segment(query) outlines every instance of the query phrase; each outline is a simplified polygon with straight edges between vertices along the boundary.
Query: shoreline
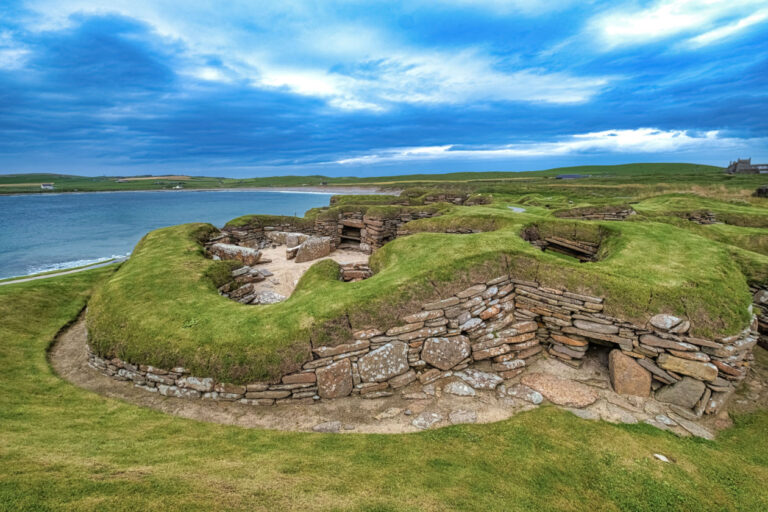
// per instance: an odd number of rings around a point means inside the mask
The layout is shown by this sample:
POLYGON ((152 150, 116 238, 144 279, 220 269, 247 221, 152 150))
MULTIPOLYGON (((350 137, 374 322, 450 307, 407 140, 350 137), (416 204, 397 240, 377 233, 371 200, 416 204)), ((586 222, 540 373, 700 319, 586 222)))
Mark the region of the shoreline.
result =
MULTIPOLYGON (((334 195, 341 193, 348 195, 383 195, 388 194, 399 195, 401 190, 383 191, 376 187, 367 187, 351 186, 347 187, 333 186, 308 186, 304 187, 254 187, 170 190, 166 189, 154 190, 124 190, 86 191, 36 192, 5 194, 0 195, 10 197, 14 196, 84 194, 143 192, 153 193, 162 192, 262 192, 292 194, 301 194, 334 195)), ((0 285, 21 282, 66 274, 97 267, 107 263, 104 261, 98 261, 87 265, 71 267, 62 267, 57 269, 5 277, 0 279, 0 285)), ((121 259, 113 257, 106 261, 113 262, 121 259)))
POLYGON ((403 191, 399 189, 385 190, 377 186, 352 185, 348 186, 340 185, 295 187, 250 187, 205 188, 173 189, 148 189, 106 190, 89 190, 44 192, 40 191, 30 192, 18 192, 6 193, 0 192, 0 196, 8 197, 13 196, 31 196, 77 194, 106 193, 145 192, 213 192, 217 191, 228 192, 235 192, 239 191, 254 192, 297 193, 339 195, 398 195, 403 191))
POLYGON ((41 273, 31 274, 24 276, 14 276, 0 280, 0 286, 9 285, 37 280, 56 277, 90 270, 127 261, 128 257, 112 258, 108 260, 78 267, 66 268, 41 273))

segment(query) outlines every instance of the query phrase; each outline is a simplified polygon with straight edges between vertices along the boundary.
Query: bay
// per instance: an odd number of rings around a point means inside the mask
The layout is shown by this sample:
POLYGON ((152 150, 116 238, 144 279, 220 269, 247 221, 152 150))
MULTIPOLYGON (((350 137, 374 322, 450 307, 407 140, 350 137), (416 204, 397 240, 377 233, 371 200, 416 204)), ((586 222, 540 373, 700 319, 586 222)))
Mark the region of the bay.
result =
POLYGON ((191 222, 208 222, 220 227, 233 218, 247 214, 303 215, 306 210, 328 205, 332 193, 310 192, 243 190, 211 191, 183 191, 81 193, 18 195, 0 196, 0 279, 85 265, 129 254, 135 245, 147 232, 162 227, 191 222))

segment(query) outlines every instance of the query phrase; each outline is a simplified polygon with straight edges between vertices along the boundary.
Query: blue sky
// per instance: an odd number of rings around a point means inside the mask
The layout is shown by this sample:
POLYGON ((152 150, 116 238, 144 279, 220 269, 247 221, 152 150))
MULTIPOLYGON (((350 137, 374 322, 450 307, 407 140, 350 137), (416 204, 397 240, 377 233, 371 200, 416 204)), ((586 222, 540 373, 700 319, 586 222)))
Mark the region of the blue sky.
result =
POLYGON ((738 155, 768 162, 768 3, 764 0, 573 1, 569 0, 412 0, 405 3, 337 1, 257 1, 73 0, 3 1, 0 5, 0 173, 44 171, 96 175, 167 173, 239 176, 287 174, 366 175, 471 170, 531 170, 558 166, 652 161, 705 163, 723 166, 738 155))

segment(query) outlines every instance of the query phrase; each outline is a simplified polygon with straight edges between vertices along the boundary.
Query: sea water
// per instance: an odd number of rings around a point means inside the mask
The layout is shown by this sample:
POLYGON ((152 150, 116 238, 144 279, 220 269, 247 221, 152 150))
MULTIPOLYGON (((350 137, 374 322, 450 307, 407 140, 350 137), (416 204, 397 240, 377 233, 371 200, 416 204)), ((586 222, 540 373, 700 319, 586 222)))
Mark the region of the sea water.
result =
POLYGON ((331 194, 315 192, 269 191, 240 190, 236 191, 182 191, 173 191, 36 194, 0 196, 0 279, 80 266, 128 255, 143 235, 154 229, 189 222, 208 222, 220 227, 235 217, 252 213, 302 216, 307 209, 328 205, 331 194))

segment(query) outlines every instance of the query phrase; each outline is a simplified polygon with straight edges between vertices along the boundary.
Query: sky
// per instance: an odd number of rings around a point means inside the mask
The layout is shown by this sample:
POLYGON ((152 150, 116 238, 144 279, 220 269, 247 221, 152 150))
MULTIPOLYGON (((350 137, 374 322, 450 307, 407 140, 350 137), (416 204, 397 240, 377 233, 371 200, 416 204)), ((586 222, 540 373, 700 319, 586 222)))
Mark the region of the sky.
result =
POLYGON ((406 2, 309 1, 117 0, 3 0, 0 4, 0 173, 51 172, 86 175, 185 174, 240 177, 297 174, 351 176, 462 171, 523 171, 563 166, 641 162, 689 162, 725 166, 738 156, 768 163, 768 2, 764 0, 543 0, 410 0, 406 2))

